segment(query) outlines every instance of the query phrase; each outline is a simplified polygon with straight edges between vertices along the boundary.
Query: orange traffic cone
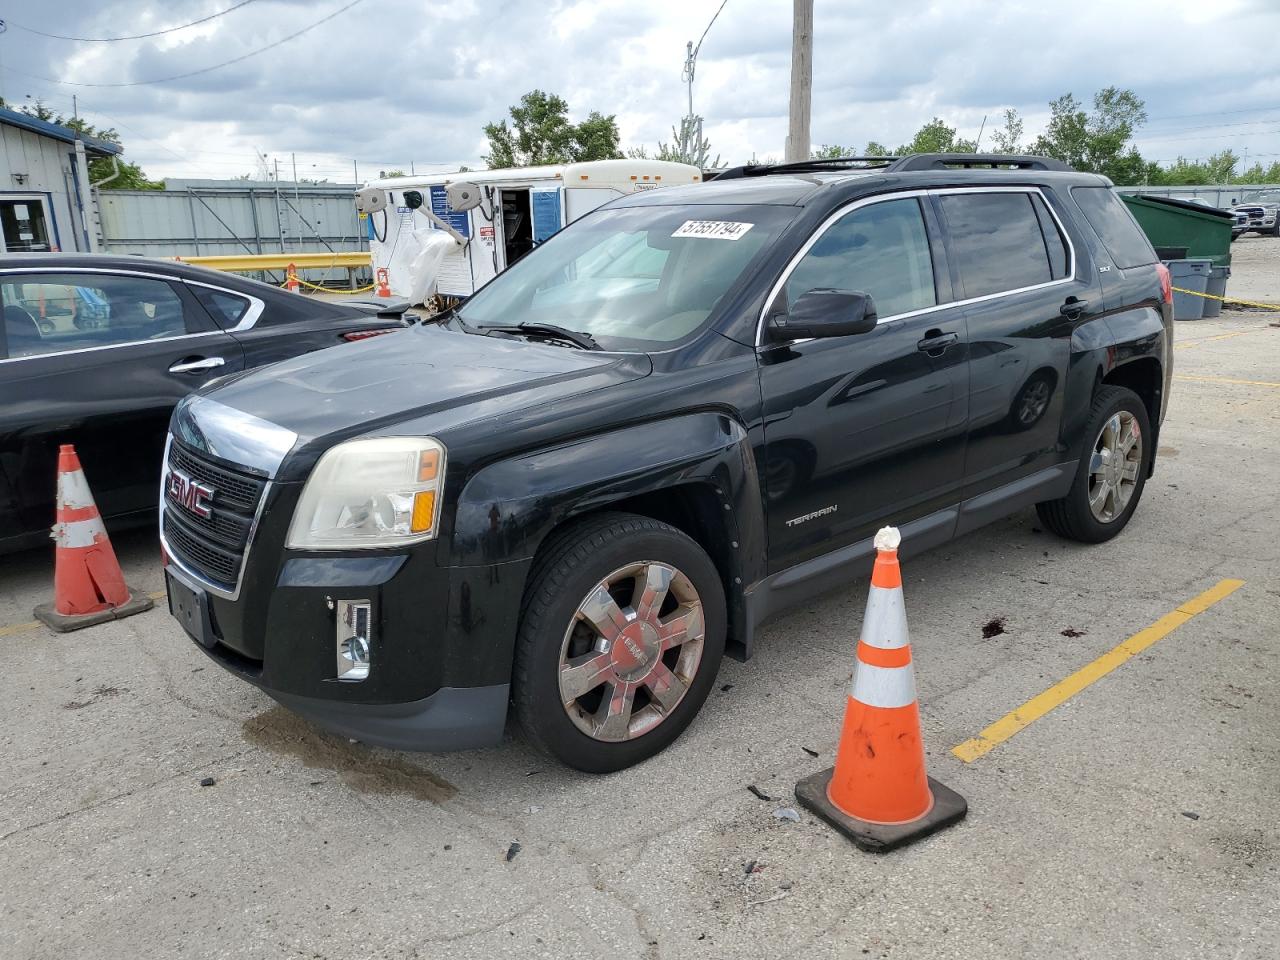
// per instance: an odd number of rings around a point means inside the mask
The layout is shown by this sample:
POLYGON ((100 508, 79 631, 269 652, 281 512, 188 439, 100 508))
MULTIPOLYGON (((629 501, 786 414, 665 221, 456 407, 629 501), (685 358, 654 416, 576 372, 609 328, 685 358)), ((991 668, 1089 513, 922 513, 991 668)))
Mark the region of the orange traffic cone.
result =
POLYGON ((897 551, 901 537, 896 528, 885 527, 875 537, 877 553, 861 636, 857 645, 855 669, 834 767, 800 781, 796 789, 798 801, 867 851, 883 852, 925 836, 962 819, 968 811, 965 799, 927 776, 897 551))
POLYGON ((375 274, 377 288, 375 296, 383 298, 391 298, 391 293, 389 286, 389 271, 385 268, 378 268, 375 274))
POLYGON ((286 268, 286 277, 285 288, 291 292, 298 292, 300 286, 297 275, 297 266, 293 263, 289 263, 286 268))
POLYGON ((131 592, 127 586, 73 445, 65 444, 60 446, 57 485, 57 513, 51 536, 56 542, 54 603, 37 606, 33 615, 56 631, 65 632, 141 612, 154 607, 152 599, 131 592))

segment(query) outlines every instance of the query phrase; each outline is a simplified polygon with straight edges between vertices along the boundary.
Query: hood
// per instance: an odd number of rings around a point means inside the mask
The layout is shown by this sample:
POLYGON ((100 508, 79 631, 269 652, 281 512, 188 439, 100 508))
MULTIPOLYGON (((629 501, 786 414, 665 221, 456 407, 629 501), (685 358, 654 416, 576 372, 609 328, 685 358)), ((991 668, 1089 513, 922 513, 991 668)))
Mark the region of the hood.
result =
POLYGON ((201 408, 223 407, 248 415, 246 422, 267 422, 296 436, 297 448, 319 439, 333 442, 390 428, 404 421, 439 416, 439 430, 453 423, 494 416, 645 377, 652 369, 651 360, 644 354, 611 354, 442 330, 433 326, 418 325, 399 332, 318 351, 229 378, 180 406, 199 422, 201 408))

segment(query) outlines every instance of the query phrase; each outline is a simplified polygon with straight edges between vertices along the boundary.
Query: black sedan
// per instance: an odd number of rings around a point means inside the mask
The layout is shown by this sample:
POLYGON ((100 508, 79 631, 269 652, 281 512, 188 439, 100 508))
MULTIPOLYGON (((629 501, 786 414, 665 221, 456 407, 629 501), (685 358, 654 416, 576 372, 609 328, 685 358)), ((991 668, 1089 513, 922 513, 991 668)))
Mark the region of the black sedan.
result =
POLYGON ((110 527, 148 521, 155 511, 162 449, 172 407, 185 395, 217 377, 403 327, 403 304, 330 302, 300 296, 263 283, 176 262, 126 257, 55 254, 0 255, 0 289, 4 318, 0 330, 0 553, 46 543, 55 512, 56 466, 59 444, 74 443, 98 504, 110 527))

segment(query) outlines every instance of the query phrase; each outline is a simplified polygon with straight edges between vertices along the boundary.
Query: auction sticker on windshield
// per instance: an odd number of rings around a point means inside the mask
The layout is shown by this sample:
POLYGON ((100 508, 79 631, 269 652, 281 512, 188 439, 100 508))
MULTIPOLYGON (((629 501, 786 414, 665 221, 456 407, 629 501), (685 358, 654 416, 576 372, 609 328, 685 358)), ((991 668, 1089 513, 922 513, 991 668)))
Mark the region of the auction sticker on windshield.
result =
POLYGON ((754 224, 745 222, 689 220, 684 222, 671 236, 676 237, 693 237, 717 239, 736 241, 746 234, 754 224))

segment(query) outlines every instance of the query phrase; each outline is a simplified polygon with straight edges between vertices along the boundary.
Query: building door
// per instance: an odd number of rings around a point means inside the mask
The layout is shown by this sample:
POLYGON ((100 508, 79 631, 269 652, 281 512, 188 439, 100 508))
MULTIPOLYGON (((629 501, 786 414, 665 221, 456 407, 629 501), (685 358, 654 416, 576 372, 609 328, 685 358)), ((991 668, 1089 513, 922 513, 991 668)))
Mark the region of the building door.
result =
POLYGON ((51 248, 43 199, 35 197, 25 198, 0 198, 0 252, 14 253, 27 252, 49 252, 51 248))

